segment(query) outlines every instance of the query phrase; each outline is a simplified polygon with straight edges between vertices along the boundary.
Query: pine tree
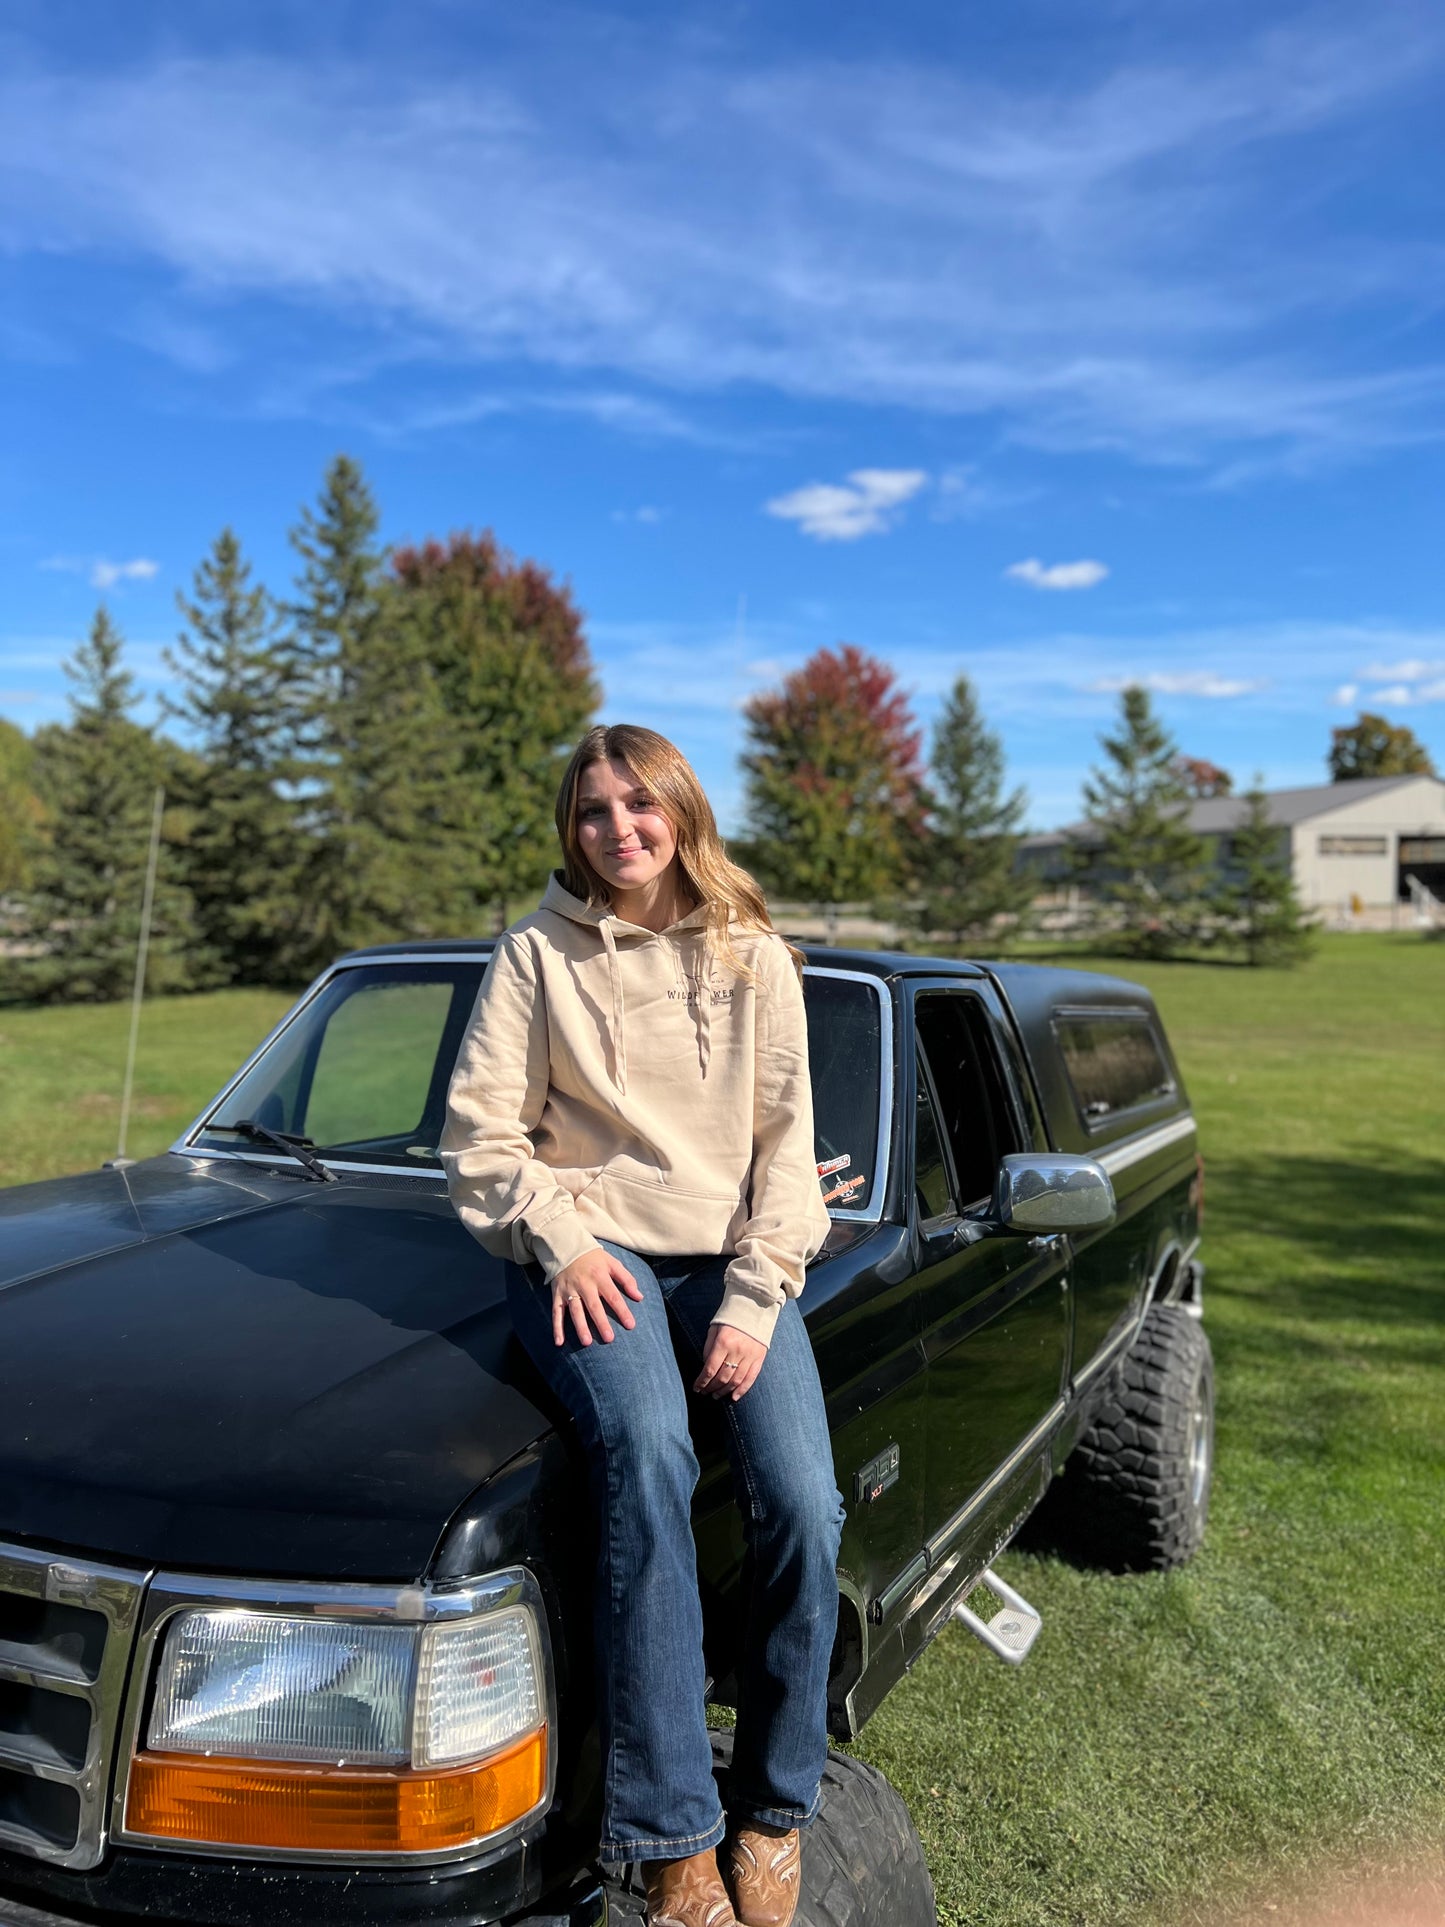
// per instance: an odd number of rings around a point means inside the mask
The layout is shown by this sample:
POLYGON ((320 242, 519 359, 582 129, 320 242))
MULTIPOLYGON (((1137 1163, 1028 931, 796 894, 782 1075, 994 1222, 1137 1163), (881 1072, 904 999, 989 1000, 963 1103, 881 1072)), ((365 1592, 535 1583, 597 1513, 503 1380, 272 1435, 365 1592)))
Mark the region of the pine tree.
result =
POLYGON ((762 883, 787 897, 828 907, 896 891, 906 873, 909 852, 921 834, 925 803, 918 757, 921 738, 889 666, 846 643, 836 652, 820 649, 778 689, 753 696, 744 707, 749 745, 741 760, 746 773, 747 853, 762 883))
POLYGON ((292 810, 277 791, 283 772, 281 666, 270 599, 262 586, 251 586, 249 565, 232 530, 225 528, 196 572, 192 596, 176 596, 187 627, 165 659, 177 678, 179 696, 163 699, 166 710, 190 729, 198 754, 179 778, 177 799, 189 814, 184 866, 195 903, 200 952, 196 977, 207 982, 252 984, 286 982, 301 973, 294 946, 299 867, 292 810))
POLYGON ((358 465, 343 454, 330 464, 316 509, 305 508, 291 538, 302 564, 289 632, 282 645, 289 780, 297 811, 301 865, 294 936, 297 958, 307 971, 325 966, 340 951, 387 937, 423 934, 432 928, 436 873, 450 861, 446 848, 423 834, 425 816, 414 791, 433 782, 427 755, 441 718, 434 688, 406 625, 391 621, 377 508, 358 465))
POLYGON ((1189 796, 1176 766, 1177 750, 1167 730, 1155 715, 1146 689, 1133 685, 1122 692, 1119 733, 1100 737, 1109 761, 1084 784, 1085 814, 1099 831, 1099 843, 1090 870, 1104 904, 1119 920, 1109 934, 1129 955, 1164 958, 1199 939, 1206 926, 1206 847, 1188 823, 1189 796))
MULTIPOLYGON (((85 641, 64 666, 72 685, 70 724, 40 729, 34 740, 34 779, 44 818, 15 932, 23 954, 14 958, 6 987, 10 992, 40 1001, 107 1001, 128 995, 132 986, 155 789, 172 767, 165 745, 131 719, 135 687, 122 662, 123 639, 102 606, 85 641)), ((151 991, 188 987, 194 932, 193 909, 179 869, 173 820, 163 830, 146 984, 151 991)))
POLYGON ((1218 891, 1218 908, 1243 945, 1249 965, 1296 965, 1312 952, 1318 931, 1300 905, 1290 863, 1287 838, 1271 824, 1267 797, 1259 776, 1243 797, 1247 815, 1232 833, 1230 863, 1218 891))
POLYGON ((397 551, 391 562, 397 589, 392 618, 408 626, 432 674, 445 719, 437 736, 437 762, 428 806, 439 820, 456 826, 450 841, 455 929, 504 928, 517 904, 535 897, 555 860, 554 800, 567 755, 594 711, 598 693, 578 611, 568 591, 533 561, 517 561, 487 531, 397 551))
POLYGON ((915 893, 906 905, 906 920, 924 934, 942 930, 959 946, 969 939, 984 940, 998 948, 1018 933, 1035 896, 1035 881, 1016 872, 1015 862, 1026 800, 1022 788, 1003 794, 1004 758, 1000 739, 986 728, 969 678, 960 674, 948 696, 932 737, 929 823, 912 862, 915 893))

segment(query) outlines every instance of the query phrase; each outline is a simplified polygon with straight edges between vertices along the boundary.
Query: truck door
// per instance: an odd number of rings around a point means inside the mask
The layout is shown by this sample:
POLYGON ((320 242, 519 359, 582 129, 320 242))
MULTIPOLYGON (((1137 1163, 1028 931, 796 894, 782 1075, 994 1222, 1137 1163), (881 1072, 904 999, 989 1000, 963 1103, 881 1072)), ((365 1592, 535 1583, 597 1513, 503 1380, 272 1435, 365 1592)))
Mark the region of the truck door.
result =
POLYGON ((977 1519, 988 1520, 1034 1478, 1050 1427, 1059 1415, 1070 1340, 1069 1249, 1064 1238, 1037 1239, 1001 1232, 960 1243, 961 1214, 988 1201, 1002 1155, 1032 1148, 1013 1047, 991 986, 921 988, 914 994, 915 1154, 919 1313, 927 1370, 926 1530, 932 1563, 942 1559, 977 1519))

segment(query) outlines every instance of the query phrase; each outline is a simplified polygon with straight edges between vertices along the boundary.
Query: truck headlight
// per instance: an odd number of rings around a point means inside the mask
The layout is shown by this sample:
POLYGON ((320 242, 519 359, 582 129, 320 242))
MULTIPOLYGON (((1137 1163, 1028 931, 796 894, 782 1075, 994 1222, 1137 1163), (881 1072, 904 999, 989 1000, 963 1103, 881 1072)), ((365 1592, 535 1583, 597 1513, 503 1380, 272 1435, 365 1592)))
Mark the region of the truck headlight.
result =
POLYGON ((549 1790, 548 1683, 543 1632, 528 1575, 497 1575, 527 1584, 491 1589, 508 1603, 458 1613, 458 1595, 433 1596, 443 1617, 417 1617, 415 1591, 407 1618, 351 1612, 346 1617, 213 1605, 180 1611, 165 1621, 143 1740, 130 1763, 122 1829, 124 1837, 286 1854, 397 1855, 456 1853, 514 1828, 544 1804, 549 1790))

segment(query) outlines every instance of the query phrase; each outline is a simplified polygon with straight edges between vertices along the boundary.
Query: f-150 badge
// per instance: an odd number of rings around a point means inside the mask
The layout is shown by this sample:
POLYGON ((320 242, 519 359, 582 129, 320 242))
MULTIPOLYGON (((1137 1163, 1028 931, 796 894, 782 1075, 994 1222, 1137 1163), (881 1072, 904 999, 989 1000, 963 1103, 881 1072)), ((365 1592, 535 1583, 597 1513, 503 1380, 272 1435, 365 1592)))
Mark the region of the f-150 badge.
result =
POLYGON ((897 1443, 891 1443, 854 1474, 854 1497, 858 1502, 871 1503, 899 1479, 900 1449, 897 1443))

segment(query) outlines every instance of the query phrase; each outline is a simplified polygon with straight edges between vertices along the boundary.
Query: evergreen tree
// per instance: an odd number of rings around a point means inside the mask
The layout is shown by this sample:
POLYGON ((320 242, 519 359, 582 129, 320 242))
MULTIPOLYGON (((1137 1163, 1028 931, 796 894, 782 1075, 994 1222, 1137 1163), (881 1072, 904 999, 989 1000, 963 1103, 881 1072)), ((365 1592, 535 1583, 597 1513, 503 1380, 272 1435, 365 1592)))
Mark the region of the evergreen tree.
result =
POLYGON ((1089 869, 1104 905, 1116 915, 1110 938, 1136 957, 1166 957, 1201 937, 1206 924, 1206 847, 1188 823, 1189 794, 1177 768, 1177 749, 1142 687, 1132 686, 1122 691, 1120 731, 1100 738, 1109 761, 1084 784, 1085 814, 1096 827, 1100 838, 1089 869))
POLYGON ((568 591, 536 563, 514 560, 488 531, 399 550, 391 560, 397 592, 391 619, 405 626, 433 677, 444 719, 437 727, 434 774, 428 803, 439 832, 433 863, 447 850, 453 860, 450 877, 440 878, 453 906, 453 928, 506 927, 516 904, 534 898, 555 861, 555 798, 565 760, 595 709, 598 693, 578 611, 568 591))
POLYGON ((276 787, 283 772, 281 669, 269 596, 252 581, 235 533, 226 527, 195 574, 192 596, 176 595, 187 626, 165 659, 177 678, 179 696, 162 699, 167 712, 189 727, 199 753, 177 777, 177 799, 188 811, 185 866, 195 905, 200 953, 195 975, 207 982, 251 984, 285 982, 300 974, 293 938, 300 868, 291 811, 276 787))
POLYGON ((1296 964, 1308 956, 1316 944, 1316 927, 1301 908, 1291 868, 1287 837, 1270 823, 1267 797, 1259 776, 1243 797, 1247 815, 1232 834, 1230 864, 1218 892, 1218 907, 1236 932, 1251 966, 1296 964))
POLYGON ((320 968, 342 950, 382 939, 434 933, 452 898, 449 810, 437 822, 434 795, 452 796, 444 777, 452 757, 437 691, 412 624, 398 620, 377 537, 380 518, 357 463, 339 455, 328 469, 316 510, 305 509, 291 539, 303 563, 283 652, 289 778, 302 833, 296 952, 306 970, 320 968))
POLYGON ((1328 762, 1332 782, 1397 775, 1436 774, 1429 752, 1408 727, 1390 724, 1386 718, 1364 711, 1353 724, 1333 730, 1328 762))
POLYGON ((930 814, 925 835, 917 845, 912 867, 916 893, 906 905, 906 920, 924 934, 942 930, 958 945, 969 939, 989 941, 996 949, 1017 933, 1034 899, 1036 883, 1014 869, 1026 799, 1021 788, 1004 795, 1004 758, 1000 739, 986 728, 968 677, 957 677, 934 731, 931 759, 930 814))
MULTIPOLYGON (((12 961, 6 990, 41 1001, 107 1001, 128 995, 132 987, 155 789, 172 768, 164 746, 132 719, 134 684, 122 664, 122 638, 102 606, 86 640, 64 666, 72 685, 70 724, 43 728, 34 738, 34 780, 44 817, 15 931, 24 952, 12 961)), ((190 979, 188 954, 194 941, 193 909, 179 870, 172 822, 164 825, 146 982, 150 990, 186 988, 190 979)))
POLYGON ((746 773, 747 851, 761 883, 787 897, 828 907, 896 891, 906 873, 910 851, 921 834, 925 803, 919 759, 920 736, 890 667, 847 643, 838 652, 819 650, 777 690, 754 695, 745 706, 748 747, 741 760, 746 773))

